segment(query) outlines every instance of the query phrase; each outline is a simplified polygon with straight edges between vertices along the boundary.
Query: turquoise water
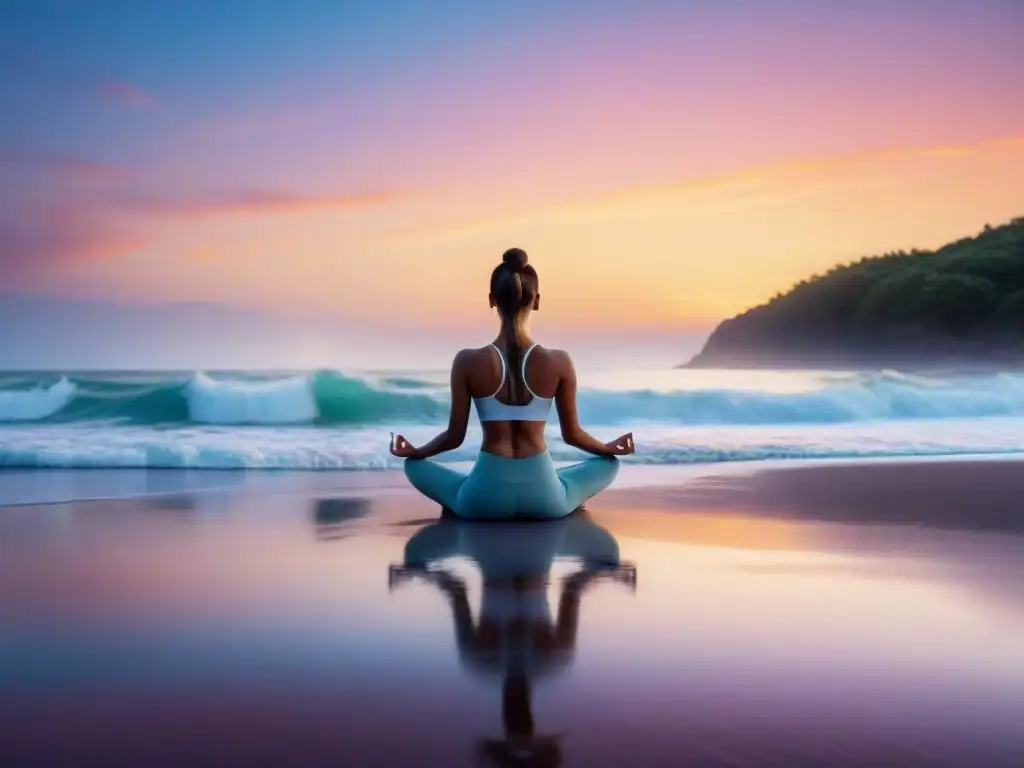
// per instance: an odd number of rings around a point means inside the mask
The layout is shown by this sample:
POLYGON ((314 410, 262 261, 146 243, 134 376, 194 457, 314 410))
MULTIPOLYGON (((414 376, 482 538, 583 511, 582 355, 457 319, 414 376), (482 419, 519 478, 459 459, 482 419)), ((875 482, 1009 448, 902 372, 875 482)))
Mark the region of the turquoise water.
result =
MULTIPOLYGON (((137 467, 361 469, 395 466, 387 452, 388 432, 401 431, 415 442, 430 439, 447 420, 446 371, 316 372, 177 372, 11 373, 0 376, 0 467, 137 467)), ((596 435, 610 439, 626 428, 637 432, 637 463, 675 464, 772 459, 1015 453, 1024 450, 1024 375, 1007 373, 981 375, 911 376, 895 372, 851 373, 804 371, 689 371, 669 369, 582 371, 579 405, 582 420, 596 435)), ((471 460, 479 432, 475 418, 465 447, 442 457, 446 462, 471 460)), ((554 423, 550 440, 557 459, 572 460, 579 454, 560 443, 554 423)))

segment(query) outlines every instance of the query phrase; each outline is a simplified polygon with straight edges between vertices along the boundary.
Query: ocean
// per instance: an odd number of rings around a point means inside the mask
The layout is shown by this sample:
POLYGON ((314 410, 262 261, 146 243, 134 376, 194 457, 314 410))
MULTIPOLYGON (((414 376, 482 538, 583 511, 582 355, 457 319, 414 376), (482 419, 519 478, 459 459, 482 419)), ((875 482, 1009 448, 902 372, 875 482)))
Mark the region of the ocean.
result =
MULTIPOLYGON (((395 468, 400 463, 388 453, 388 432, 401 432, 415 443, 427 440, 445 425, 448 407, 447 372, 442 370, 316 372, 171 372, 7 373, 0 375, 0 466, 28 468, 168 468, 330 470, 395 468)), ((611 439, 627 429, 635 432, 637 452, 625 461, 636 464, 671 465, 769 460, 1024 453, 1024 374, 914 376, 893 372, 618 370, 580 371, 579 409, 583 425, 599 438, 611 439)), ((474 413, 465 444, 437 460, 456 463, 472 461, 479 444, 479 426, 474 413)), ((571 461, 583 456, 559 440, 557 421, 552 421, 549 444, 556 461, 571 461)))

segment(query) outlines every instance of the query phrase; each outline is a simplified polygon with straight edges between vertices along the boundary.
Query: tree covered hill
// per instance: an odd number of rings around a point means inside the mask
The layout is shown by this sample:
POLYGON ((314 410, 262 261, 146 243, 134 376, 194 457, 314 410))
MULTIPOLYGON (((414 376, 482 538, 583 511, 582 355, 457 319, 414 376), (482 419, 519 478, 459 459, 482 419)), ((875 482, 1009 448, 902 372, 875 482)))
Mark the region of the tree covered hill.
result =
POLYGON ((898 252, 863 259, 801 282, 789 291, 718 325, 699 354, 684 367, 852 367, 943 364, 1024 365, 1024 216, 997 227, 986 226, 980 234, 953 242, 935 251, 898 252))

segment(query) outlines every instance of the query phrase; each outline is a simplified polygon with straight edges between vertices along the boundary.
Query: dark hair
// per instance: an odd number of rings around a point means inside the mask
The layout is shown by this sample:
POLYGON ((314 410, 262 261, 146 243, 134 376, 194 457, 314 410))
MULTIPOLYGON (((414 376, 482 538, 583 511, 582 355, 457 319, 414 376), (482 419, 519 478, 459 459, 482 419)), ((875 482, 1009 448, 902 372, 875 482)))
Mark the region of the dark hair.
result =
POLYGON ((528 256, 521 248, 511 248, 503 254, 502 263, 493 270, 490 282, 490 291, 503 322, 506 336, 506 352, 508 364, 509 399, 513 403, 519 402, 522 394, 518 385, 522 377, 522 352, 518 343, 518 335, 519 319, 523 309, 530 307, 535 303, 539 288, 539 280, 536 270, 528 264, 528 256))

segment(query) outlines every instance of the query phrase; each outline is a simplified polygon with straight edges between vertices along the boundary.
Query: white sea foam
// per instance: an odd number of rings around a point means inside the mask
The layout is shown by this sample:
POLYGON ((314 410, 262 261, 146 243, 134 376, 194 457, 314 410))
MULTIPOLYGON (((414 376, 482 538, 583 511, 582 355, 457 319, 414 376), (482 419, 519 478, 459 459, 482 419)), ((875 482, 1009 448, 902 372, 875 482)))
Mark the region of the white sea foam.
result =
POLYGON ((312 374, 279 379, 257 381, 217 380, 201 372, 196 374, 186 387, 185 393, 190 419, 196 423, 229 425, 266 424, 290 425, 310 423, 318 417, 312 374))
POLYGON ((35 421, 47 418, 58 412, 70 402, 76 391, 76 386, 66 378, 63 378, 49 386, 34 386, 29 389, 0 391, 0 421, 7 422, 35 421))
MULTIPOLYGON (((399 466, 387 451, 388 431, 403 431, 414 443, 429 440, 448 419, 447 391, 438 375, 366 376, 324 371, 288 376, 253 373, 149 375, 93 374, 88 377, 11 375, 0 382, 0 466, 43 467, 156 467, 306 469, 369 469, 399 466)), ((635 431, 638 451, 630 462, 658 465, 767 460, 1024 452, 1024 377, 1020 373, 938 377, 895 373, 619 371, 583 376, 590 386, 579 393, 580 420, 596 435, 608 440, 627 428, 635 431)), ((442 461, 471 462, 479 446, 479 427, 472 416, 470 434, 463 448, 437 458, 442 461)), ((581 459, 580 453, 561 445, 553 422, 549 442, 556 459, 581 459)))
MULTIPOLYGON (((330 429, 311 427, 254 427, 230 429, 215 426, 172 429, 51 424, 31 426, 8 426, 0 431, 0 466, 85 468, 89 467, 243 469, 293 469, 302 470, 399 468, 402 463, 388 453, 388 431, 380 428, 330 429)), ((1024 453, 1024 417, 997 419, 862 423, 841 425, 677 428, 651 425, 636 429, 637 454, 625 460, 630 464, 677 465, 781 459, 810 459, 1024 453)), ((436 459, 445 462, 470 462, 477 455, 480 438, 479 429, 472 428, 463 446, 436 459)), ((547 436, 553 457, 560 461, 579 460, 587 456, 562 444, 555 429, 547 436)), ((415 443, 423 443, 435 435, 436 429, 419 426, 403 431, 415 443)), ((598 438, 612 439, 617 433, 608 427, 592 429, 598 438)))
MULTIPOLYGON (((714 379, 677 370, 652 377, 639 373, 609 381, 591 377, 579 394, 579 411, 585 423, 599 425, 646 424, 703 425, 831 424, 891 420, 949 419, 1024 415, 1024 376, 1013 374, 933 378, 895 373, 805 375, 789 379, 788 387, 778 387, 777 373, 719 372, 714 379)), ((428 379, 349 375, 323 371, 296 376, 210 375, 201 372, 186 378, 155 379, 141 384, 117 377, 46 381, 21 378, 0 382, 0 421, 79 421, 116 420, 129 424, 194 425, 387 425, 443 424, 447 418, 447 389, 428 379)))

